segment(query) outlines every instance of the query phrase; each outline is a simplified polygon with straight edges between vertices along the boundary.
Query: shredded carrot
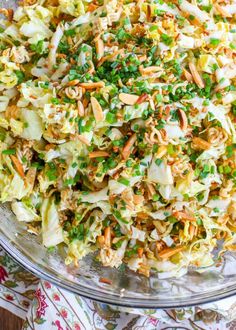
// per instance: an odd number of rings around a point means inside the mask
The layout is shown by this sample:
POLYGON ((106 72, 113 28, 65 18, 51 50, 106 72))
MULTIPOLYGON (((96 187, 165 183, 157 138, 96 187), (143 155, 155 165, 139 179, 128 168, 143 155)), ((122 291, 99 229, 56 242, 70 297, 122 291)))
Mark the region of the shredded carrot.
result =
POLYGON ((137 99, 136 104, 140 104, 145 101, 148 97, 148 94, 144 93, 146 94, 139 95, 141 96, 137 99))
POLYGON ((173 211, 173 216, 177 218, 180 221, 196 221, 196 218, 195 217, 191 215, 186 213, 187 212, 181 211, 173 211))
POLYGON ((10 155, 10 157, 16 170, 21 177, 24 178, 25 176, 25 175, 22 164, 21 163, 17 157, 13 155, 10 155))
POLYGON ((133 146, 137 139, 136 133, 134 133, 128 140, 125 145, 122 151, 122 155, 125 160, 127 160, 129 157, 131 153, 131 150, 133 146))
POLYGON ((89 12, 92 12, 96 10, 98 7, 98 6, 92 3, 90 3, 87 8, 88 13, 89 12))
POLYGON ((144 250, 142 249, 144 248, 138 248, 137 253, 138 251, 138 257, 141 258, 142 258, 144 250))
POLYGON ((112 281, 111 280, 107 278, 101 277, 99 280, 99 282, 111 285, 112 283, 112 281))
POLYGON ((89 153, 89 158, 105 157, 109 157, 110 156, 108 152, 104 151, 94 151, 89 153))
POLYGON ((105 242, 105 239, 103 235, 101 235, 97 237, 97 240, 101 247, 102 246, 103 246, 105 242))
POLYGON ((111 229, 110 227, 106 227, 104 231, 104 242, 107 247, 110 247, 111 245, 111 229))
POLYGON ((174 255, 175 254, 184 250, 185 248, 185 246, 178 246, 174 248, 167 248, 158 253, 158 257, 160 257, 162 259, 167 259, 174 255))

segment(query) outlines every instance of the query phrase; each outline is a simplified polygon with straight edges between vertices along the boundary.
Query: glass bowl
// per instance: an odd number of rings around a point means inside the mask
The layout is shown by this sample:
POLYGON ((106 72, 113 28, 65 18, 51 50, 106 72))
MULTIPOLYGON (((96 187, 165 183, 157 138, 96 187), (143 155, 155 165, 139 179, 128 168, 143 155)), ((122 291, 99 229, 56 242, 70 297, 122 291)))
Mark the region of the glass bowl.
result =
MULTIPOLYGON (((42 246, 40 237, 36 237, 28 233, 24 224, 16 220, 8 205, 0 205, 0 245, 20 264, 39 277, 47 280, 73 293, 105 303, 121 306, 140 308, 170 308, 188 306, 206 303, 228 297, 232 295, 236 294, 236 254, 225 254, 223 261, 219 267, 212 267, 202 272, 194 270, 189 270, 189 273, 179 278, 163 279, 158 279, 157 275, 148 278, 134 273, 128 270, 120 270, 103 267, 95 260, 94 256, 90 255, 82 260, 78 269, 64 266, 64 251, 60 249, 55 250, 54 253, 50 253, 42 246), (111 279, 111 284, 106 284, 99 281, 101 277, 111 279)), ((9 0, 9 1, 0 0, 0 7, 11 8, 16 8, 16 1, 9 0)))
POLYGON ((42 246, 40 237, 34 236, 26 231, 25 224, 16 220, 15 217, 7 204, 0 206, 0 245, 19 263, 37 276, 79 295, 105 303, 121 306, 125 306, 137 308, 170 308, 194 305, 205 303, 221 299, 232 295, 236 293, 236 258, 235 254, 225 254, 223 261, 218 267, 211 267, 203 272, 189 269, 189 273, 179 278, 159 279, 156 274, 148 278, 134 273, 128 270, 114 269, 103 267, 96 261, 93 255, 89 256, 80 261, 80 268, 66 267, 64 263, 64 253, 63 249, 57 249, 52 253, 42 246), (101 283, 99 278, 107 278, 111 280, 111 284, 101 283))

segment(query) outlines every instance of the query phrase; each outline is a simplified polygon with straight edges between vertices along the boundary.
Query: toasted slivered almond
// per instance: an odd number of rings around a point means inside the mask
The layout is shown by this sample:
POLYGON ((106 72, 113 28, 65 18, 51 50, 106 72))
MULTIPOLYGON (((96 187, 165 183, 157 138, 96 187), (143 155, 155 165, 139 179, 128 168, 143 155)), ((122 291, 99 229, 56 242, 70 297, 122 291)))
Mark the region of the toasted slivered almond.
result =
POLYGON ((189 68, 194 81, 197 85, 200 88, 204 88, 205 86, 205 85, 200 75, 197 70, 195 65, 193 63, 189 63, 189 68))
POLYGON ((196 221, 196 218, 193 216, 189 214, 184 211, 173 211, 173 216, 177 218, 180 221, 196 221))
POLYGON ((160 67, 158 66, 150 66, 145 68, 141 65, 140 64, 139 69, 140 73, 143 75, 144 75, 157 72, 160 71, 160 67))
POLYGON ((21 163, 17 157, 13 155, 10 155, 10 157, 16 170, 21 177, 24 178, 25 176, 24 170, 23 167, 21 163))
POLYGON ((125 145, 122 151, 122 156, 126 161, 129 158, 131 151, 132 148, 137 139, 136 133, 134 133, 128 140, 125 145))
POLYGON ((83 103, 79 100, 77 103, 78 113, 80 117, 84 117, 85 113, 84 107, 83 103))
POLYGON ((193 137, 192 142, 193 140, 193 147, 194 149, 207 150, 211 147, 211 144, 210 143, 206 141, 201 138, 197 137, 193 137))
POLYGON ((103 88, 105 85, 106 84, 102 81, 98 82, 93 82, 89 83, 91 82, 81 83, 79 84, 80 86, 85 88, 86 89, 90 89, 103 88))
POLYGON ((90 142, 83 136, 78 134, 77 136, 80 141, 85 144, 89 146, 90 146, 90 142))
POLYGON ((231 17, 233 16, 225 10, 224 7, 220 6, 218 3, 214 3, 214 7, 221 16, 226 18, 227 16, 228 18, 231 17))
POLYGON ((179 116, 180 122, 180 127, 182 130, 186 130, 188 126, 188 122, 186 114, 182 109, 178 109, 179 116))
POLYGON ((188 82, 192 82, 193 81, 193 77, 192 77, 191 73, 189 73, 184 67, 183 69, 183 73, 185 77, 188 82))
POLYGON ((91 103, 93 112, 96 122, 99 122, 103 120, 104 118, 104 116, 101 105, 99 103, 96 98, 92 96, 91 99, 91 103))
POLYGON ((104 53, 104 43, 102 39, 101 38, 97 38, 97 40, 95 42, 95 46, 98 60, 99 60, 103 57, 104 53))
POLYGON ((133 105, 138 101, 139 97, 140 96, 132 94, 124 93, 120 93, 119 96, 120 101, 127 105, 133 105))
POLYGON ((158 253, 158 257, 160 257, 162 259, 167 259, 174 255, 175 254, 184 250, 186 248, 183 246, 177 246, 179 247, 171 248, 167 248, 158 253))
POLYGON ((104 231, 104 242, 107 247, 110 247, 111 245, 111 229, 110 227, 106 227, 104 231))
POLYGON ((89 153, 89 158, 105 157, 109 157, 110 156, 109 153, 108 153, 105 151, 94 151, 89 153))
POLYGON ((0 14, 2 14, 11 22, 13 19, 14 13, 13 9, 0 8, 0 14))

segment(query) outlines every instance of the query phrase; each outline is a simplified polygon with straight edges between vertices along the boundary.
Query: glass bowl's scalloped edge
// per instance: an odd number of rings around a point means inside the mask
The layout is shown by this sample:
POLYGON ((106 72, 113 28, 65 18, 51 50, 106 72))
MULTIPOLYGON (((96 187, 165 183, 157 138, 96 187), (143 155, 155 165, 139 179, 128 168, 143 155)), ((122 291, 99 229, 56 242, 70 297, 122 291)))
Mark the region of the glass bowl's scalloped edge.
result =
POLYGON ((119 297, 115 294, 113 298, 111 294, 105 294, 100 292, 96 292, 87 288, 76 288, 62 280, 58 279, 52 275, 48 274, 47 272, 42 270, 38 267, 31 261, 25 256, 14 246, 0 233, 0 246, 14 259, 22 266, 38 277, 75 294, 82 296, 82 297, 91 299, 99 302, 122 307, 146 309, 159 309, 176 308, 193 306, 206 304, 228 298, 236 294, 236 284, 232 287, 226 290, 221 290, 224 292, 209 295, 205 297, 199 297, 197 298, 193 296, 187 300, 186 298, 177 300, 176 304, 170 303, 171 304, 166 303, 162 304, 151 299, 144 303, 135 298, 129 299, 130 298, 119 297))

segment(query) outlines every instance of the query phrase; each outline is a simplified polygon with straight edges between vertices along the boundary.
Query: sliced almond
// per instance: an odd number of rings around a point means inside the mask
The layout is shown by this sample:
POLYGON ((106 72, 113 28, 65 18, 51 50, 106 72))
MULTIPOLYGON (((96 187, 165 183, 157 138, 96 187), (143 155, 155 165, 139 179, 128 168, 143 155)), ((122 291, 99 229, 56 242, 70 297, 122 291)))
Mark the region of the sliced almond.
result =
POLYGON ((211 144, 210 143, 206 141, 201 138, 197 137, 193 137, 192 142, 193 140, 193 147, 194 149, 207 150, 211 147, 211 144))
POLYGON ((189 68, 192 75, 194 81, 197 85, 200 88, 204 88, 205 86, 205 85, 200 75, 197 70, 195 65, 193 63, 189 63, 189 68))
POLYGON ((193 77, 192 77, 191 73, 189 73, 184 67, 183 69, 183 73, 185 77, 188 82, 192 82, 193 81, 193 77))
POLYGON ((80 86, 85 88, 86 89, 90 89, 103 88, 105 85, 106 84, 102 81, 98 82, 93 82, 81 83, 79 84, 80 86))
POLYGON ((122 155, 125 160, 127 160, 129 157, 131 153, 131 150, 133 146, 137 139, 136 133, 132 135, 128 140, 122 151, 122 155))
POLYGON ((105 151, 94 151, 89 153, 89 157, 90 159, 100 157, 108 157, 111 155, 105 151))
POLYGON ((84 117, 85 113, 84 107, 83 103, 79 100, 77 103, 78 111, 78 113, 80 117, 84 117))
POLYGON ((95 46, 98 60, 100 60, 104 55, 104 43, 102 39, 101 38, 97 38, 97 40, 95 42, 95 46))
POLYGON ((77 135, 77 137, 80 141, 88 146, 90 146, 90 144, 88 140, 83 136, 81 135, 77 135))
POLYGON ((133 105, 138 101, 139 97, 140 96, 132 94, 124 93, 120 93, 119 96, 120 101, 127 105, 133 105))
POLYGON ((160 258, 165 260, 169 258, 175 254, 180 252, 184 250, 186 248, 183 246, 177 246, 179 247, 171 248, 167 248, 158 253, 158 257, 160 257, 160 258))
POLYGON ((15 168, 19 175, 23 178, 25 177, 25 175, 23 167, 21 163, 17 157, 13 155, 10 155, 10 157, 15 168))
POLYGON ((186 130, 188 126, 188 120, 186 114, 182 109, 178 109, 179 116, 180 122, 180 127, 182 130, 186 130))
POLYGON ((91 103, 93 112, 96 122, 99 122, 103 120, 104 118, 104 116, 103 111, 101 106, 95 97, 91 97, 91 103))

